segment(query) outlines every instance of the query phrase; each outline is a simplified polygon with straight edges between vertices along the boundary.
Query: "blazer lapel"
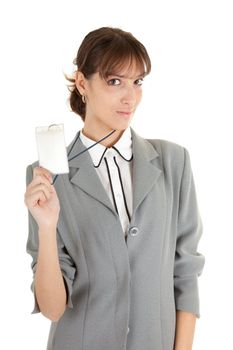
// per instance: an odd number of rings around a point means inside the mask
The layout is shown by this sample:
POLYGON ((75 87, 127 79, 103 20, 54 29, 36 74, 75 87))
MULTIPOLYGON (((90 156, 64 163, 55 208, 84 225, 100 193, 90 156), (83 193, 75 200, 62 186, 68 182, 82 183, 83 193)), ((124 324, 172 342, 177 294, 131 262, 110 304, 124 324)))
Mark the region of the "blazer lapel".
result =
MULTIPOLYGON (((95 169, 90 155, 88 151, 87 151, 82 154, 76 158, 72 159, 69 163, 70 170, 71 176, 70 181, 74 184, 80 188, 89 195, 96 199, 100 202, 106 206, 116 215, 115 210, 109 198, 95 169)), ((74 146, 70 155, 69 154, 69 159, 87 148, 83 144, 79 138, 74 146)), ((68 147, 68 153, 70 149, 72 144, 72 143, 68 147)))
POLYGON ((133 210, 133 214, 135 213, 138 207, 150 191, 152 187, 156 182, 162 172, 158 164, 158 159, 159 155, 158 153, 149 141, 141 137, 131 128, 132 135, 133 155, 133 210))
MULTIPOLYGON (((157 180, 162 171, 158 166, 156 160, 159 155, 150 142, 140 137, 131 127, 133 158, 133 172, 132 176, 133 186, 133 215, 136 210, 157 180)), ((91 196, 106 206, 116 215, 117 215, 108 195, 105 190, 95 169, 88 151, 73 159, 69 163, 71 177, 70 181, 91 196)), ((69 157, 69 159, 85 149, 85 147, 79 138, 76 142, 69 157)), ((67 151, 71 149, 73 142, 68 146, 67 151)))

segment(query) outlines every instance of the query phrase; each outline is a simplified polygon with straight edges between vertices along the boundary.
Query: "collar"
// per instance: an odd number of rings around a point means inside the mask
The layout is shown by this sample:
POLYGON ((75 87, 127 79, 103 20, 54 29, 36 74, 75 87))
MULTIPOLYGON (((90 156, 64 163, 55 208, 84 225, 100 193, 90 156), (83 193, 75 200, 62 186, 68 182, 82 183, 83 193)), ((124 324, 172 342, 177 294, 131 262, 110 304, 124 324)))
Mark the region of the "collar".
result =
MULTIPOLYGON (((132 157, 132 139, 131 130, 129 126, 123 133, 120 138, 113 146, 108 148, 103 145, 99 143, 97 144, 88 151, 92 159, 93 163, 95 167, 99 167, 104 156, 108 157, 118 154, 126 161, 131 161, 132 157)), ((80 138, 85 147, 87 148, 94 144, 96 141, 93 140, 89 138, 83 134, 82 129, 80 132, 80 138)))

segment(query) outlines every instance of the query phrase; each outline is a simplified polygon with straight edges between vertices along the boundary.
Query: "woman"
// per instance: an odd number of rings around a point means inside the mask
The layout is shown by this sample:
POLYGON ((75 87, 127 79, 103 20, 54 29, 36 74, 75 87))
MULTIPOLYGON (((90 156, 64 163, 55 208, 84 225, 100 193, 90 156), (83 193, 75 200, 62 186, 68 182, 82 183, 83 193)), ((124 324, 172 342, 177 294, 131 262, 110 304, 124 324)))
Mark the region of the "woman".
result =
POLYGON ((50 173, 36 162, 27 168, 27 187, 25 195, 25 203, 29 210, 29 233, 27 250, 33 257, 32 267, 34 272, 33 288, 35 295, 35 312, 40 312, 52 321, 47 350, 54 350, 168 350, 191 349, 196 319, 199 315, 199 304, 197 279, 204 265, 204 258, 196 251, 202 228, 197 205, 194 185, 188 152, 181 146, 164 140, 147 140, 139 136, 129 125, 141 100, 143 79, 151 70, 150 58, 144 46, 131 34, 116 28, 103 27, 90 32, 84 39, 78 51, 76 61, 77 69, 71 82, 70 106, 81 117, 85 125, 68 147, 70 174, 59 175, 54 184, 50 173), (107 135, 111 135, 78 157, 74 157, 107 135))

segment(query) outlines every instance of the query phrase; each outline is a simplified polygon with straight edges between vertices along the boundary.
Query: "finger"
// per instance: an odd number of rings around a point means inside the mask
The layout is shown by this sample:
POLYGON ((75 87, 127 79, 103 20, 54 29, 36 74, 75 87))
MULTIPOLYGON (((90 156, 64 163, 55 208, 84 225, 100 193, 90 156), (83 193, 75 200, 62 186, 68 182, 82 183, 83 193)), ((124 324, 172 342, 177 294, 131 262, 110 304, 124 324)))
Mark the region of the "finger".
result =
POLYGON ((38 189, 38 190, 33 192, 28 195, 29 194, 25 194, 24 202, 28 208, 29 209, 36 206, 38 204, 47 202, 50 198, 51 197, 51 193, 50 193, 45 190, 38 189))
POLYGON ((29 211, 31 207, 32 208, 38 205, 40 201, 40 203, 42 203, 46 202, 47 199, 43 191, 36 191, 36 192, 32 194, 29 196, 25 196, 25 201, 24 199, 25 205, 28 207, 29 211))
POLYGON ((45 202, 51 198, 52 194, 44 185, 38 185, 38 186, 33 188, 30 192, 25 193, 25 203, 28 207, 35 206, 39 201, 44 202, 45 202))
POLYGON ((44 184, 49 188, 51 189, 53 185, 51 183, 44 175, 36 175, 36 176, 31 182, 28 186, 28 190, 29 189, 37 185, 42 183, 43 184, 44 184))
POLYGON ((42 167, 35 167, 33 170, 33 178, 34 178, 39 175, 44 175, 51 183, 52 181, 52 174, 46 169, 42 167))
POLYGON ((50 197, 53 192, 53 189, 52 191, 51 186, 49 187, 46 185, 42 183, 40 183, 34 186, 29 189, 28 190, 26 195, 29 196, 35 193, 36 192, 40 191, 44 192, 47 198, 51 198, 50 197))

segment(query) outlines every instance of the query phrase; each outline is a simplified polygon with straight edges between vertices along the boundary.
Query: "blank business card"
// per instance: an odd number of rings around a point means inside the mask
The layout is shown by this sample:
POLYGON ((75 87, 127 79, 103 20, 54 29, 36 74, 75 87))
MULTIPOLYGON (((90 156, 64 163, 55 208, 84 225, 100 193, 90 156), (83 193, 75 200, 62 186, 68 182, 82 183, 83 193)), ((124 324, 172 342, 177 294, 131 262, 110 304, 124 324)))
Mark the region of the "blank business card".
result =
POLYGON ((66 148, 64 132, 64 124, 53 124, 49 126, 40 126, 35 129, 39 163, 40 166, 45 168, 54 174, 60 174, 69 173, 69 168, 66 148))

